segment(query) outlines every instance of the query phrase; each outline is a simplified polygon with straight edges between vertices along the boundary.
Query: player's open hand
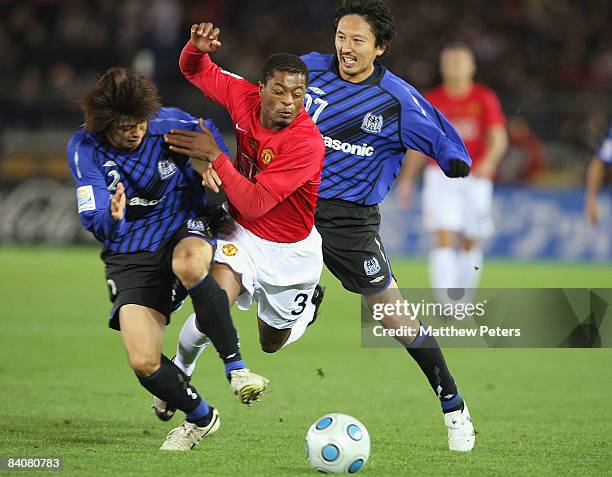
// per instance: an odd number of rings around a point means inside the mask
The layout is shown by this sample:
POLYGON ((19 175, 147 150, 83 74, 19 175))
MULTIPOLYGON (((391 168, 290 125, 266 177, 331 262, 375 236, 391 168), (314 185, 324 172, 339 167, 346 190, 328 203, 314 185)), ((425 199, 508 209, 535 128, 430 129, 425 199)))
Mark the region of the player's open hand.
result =
POLYGON ((118 181, 115 193, 111 199, 110 208, 112 218, 116 221, 120 221, 124 218, 127 200, 123 183, 118 181))
POLYGON ((214 137, 210 130, 207 129, 201 117, 199 123, 201 132, 179 129, 173 129, 168 133, 164 135, 164 139, 172 152, 185 155, 194 159, 212 162, 223 153, 218 146, 214 137))
POLYGON ((213 168, 211 163, 207 163, 202 173, 203 178, 202 183, 203 186, 211 190, 216 193, 220 192, 219 186, 221 186, 222 182, 216 171, 213 168))
POLYGON ((191 41, 202 53, 212 53, 216 51, 221 47, 221 43, 219 40, 220 29, 209 22, 198 23, 191 26, 191 41))

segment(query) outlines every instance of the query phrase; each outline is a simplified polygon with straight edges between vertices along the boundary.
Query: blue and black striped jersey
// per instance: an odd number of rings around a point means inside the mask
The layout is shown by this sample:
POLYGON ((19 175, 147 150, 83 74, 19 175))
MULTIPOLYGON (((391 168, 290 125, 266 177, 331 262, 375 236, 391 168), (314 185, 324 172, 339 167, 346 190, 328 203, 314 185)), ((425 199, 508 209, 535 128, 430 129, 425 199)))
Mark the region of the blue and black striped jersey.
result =
MULTIPOLYGON (((162 108, 156 116, 149 120, 147 133, 139 147, 133 151, 119 151, 104 138, 81 129, 73 135, 67 146, 67 156, 71 171, 77 186, 77 201, 80 218, 85 228, 93 233, 106 249, 116 253, 129 253, 141 251, 155 251, 163 240, 168 238, 184 225, 186 220, 197 217, 206 204, 206 200, 200 177, 190 164, 187 157, 170 152, 162 136, 172 128, 180 129, 199 130, 198 119, 177 108, 162 108), (110 213, 110 200, 118 182, 123 182, 127 198, 126 214, 121 221, 114 221, 110 213)), ((213 133, 218 144, 225 153, 229 153, 218 130, 212 121, 206 120, 206 125, 213 133)))
POLYGON ((406 149, 413 149, 434 158, 443 170, 448 171, 450 159, 459 159, 471 165, 471 160, 462 140, 448 120, 419 94, 416 89, 375 62, 375 72, 366 80, 356 84, 344 80, 339 76, 336 55, 313 52, 301 57, 309 69, 309 85, 305 100, 305 107, 320 130, 326 146, 326 153, 319 193, 321 199, 340 199, 363 205, 373 205, 382 201, 399 173, 406 149))

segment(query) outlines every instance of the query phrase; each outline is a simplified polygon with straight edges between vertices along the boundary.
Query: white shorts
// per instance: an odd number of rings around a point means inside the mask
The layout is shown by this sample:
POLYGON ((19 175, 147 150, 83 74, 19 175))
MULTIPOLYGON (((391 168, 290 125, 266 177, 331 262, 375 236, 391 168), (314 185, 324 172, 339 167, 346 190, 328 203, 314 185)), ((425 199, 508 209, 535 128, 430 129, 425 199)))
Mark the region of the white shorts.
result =
POLYGON ((321 237, 314 226, 307 239, 293 243, 278 243, 264 240, 235 222, 219 233, 214 261, 228 265, 233 271, 241 276, 243 291, 236 303, 239 308, 245 310, 250 308, 254 298, 258 304, 258 317, 275 329, 290 329, 298 319, 312 319, 316 306, 311 302, 316 286, 319 282, 323 266, 321 237))
POLYGON ((438 166, 427 166, 424 173, 423 200, 423 219, 426 230, 433 232, 440 230, 449 230, 460 233, 473 240, 484 240, 492 237, 494 230, 492 211, 493 185, 491 179, 469 176, 465 178, 447 178, 438 166))

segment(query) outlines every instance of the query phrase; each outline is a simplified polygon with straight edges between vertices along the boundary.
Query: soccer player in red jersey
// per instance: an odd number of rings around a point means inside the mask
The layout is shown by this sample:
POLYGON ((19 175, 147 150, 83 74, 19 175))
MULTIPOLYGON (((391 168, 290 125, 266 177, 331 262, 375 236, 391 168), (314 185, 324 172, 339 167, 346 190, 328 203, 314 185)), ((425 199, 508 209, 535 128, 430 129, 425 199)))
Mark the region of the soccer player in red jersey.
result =
MULTIPOLYGON (((262 349, 267 352, 274 352, 299 338, 316 315, 316 309, 322 298, 322 291, 318 284, 323 265, 320 236, 314 225, 314 215, 325 149, 321 135, 303 107, 308 75, 306 65, 296 56, 288 54, 274 54, 265 62, 259 87, 217 66, 208 55, 220 47, 219 30, 210 23, 192 25, 190 40, 181 53, 180 68, 186 78, 229 112, 236 130, 237 154, 233 163, 219 148, 210 132, 202 125, 202 133, 174 129, 165 137, 172 150, 202 161, 205 178, 204 183, 214 188, 222 184, 229 201, 229 212, 233 219, 219 237, 212 274, 227 294, 229 302, 246 310, 255 298, 258 303, 258 324, 262 349)), ((192 368, 206 338, 196 327, 194 318, 189 317, 181 333, 177 358, 192 368)))
MULTIPOLYGON (((476 69, 472 51, 464 44, 452 44, 441 52, 440 69, 444 83, 425 95, 428 101, 448 118, 461 136, 473 161, 471 172, 467 179, 451 180, 444 176, 434 162, 430 162, 424 173, 423 202, 423 216, 426 229, 433 233, 435 242, 430 255, 430 278, 432 287, 437 289, 460 288, 472 289, 477 287, 482 267, 482 255, 481 242, 491 237, 494 229, 492 218, 492 199, 493 181, 500 161, 507 148, 508 141, 505 125, 505 118, 495 93, 490 89, 473 81, 476 69)), ((421 153, 410 151, 399 179, 397 191, 401 206, 409 207, 415 178, 422 164, 421 153)))

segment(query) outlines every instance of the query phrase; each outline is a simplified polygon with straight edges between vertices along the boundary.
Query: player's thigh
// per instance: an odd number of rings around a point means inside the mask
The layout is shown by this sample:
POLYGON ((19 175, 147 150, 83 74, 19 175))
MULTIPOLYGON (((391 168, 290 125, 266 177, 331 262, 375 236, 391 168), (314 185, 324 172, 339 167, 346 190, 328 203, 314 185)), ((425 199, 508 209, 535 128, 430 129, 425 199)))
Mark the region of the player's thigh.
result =
POLYGON ((108 325, 115 330, 120 330, 119 313, 124 305, 139 305, 153 309, 168 317, 177 306, 173 301, 173 287, 175 278, 167 264, 166 257, 169 252, 170 243, 163 243, 156 252, 142 252, 127 254, 104 252, 101 257, 105 263, 105 271, 110 297, 113 307, 108 325))
POLYGON ((217 239, 217 245, 214 256, 213 276, 221 288, 225 289, 228 294, 228 299, 231 304, 236 303, 239 308, 244 310, 249 309, 252 304, 255 285, 256 265, 254 261, 257 251, 252 239, 246 231, 235 222, 227 226, 217 239))
POLYGON ((121 307, 119 314, 120 330, 130 364, 136 371, 146 375, 156 371, 159 365, 163 342, 164 328, 168 318, 158 311, 141 305, 133 304, 128 304, 121 307))
POLYGON ((473 177, 466 178, 466 192, 463 198, 463 202, 466 213, 466 218, 463 230, 464 236, 469 240, 476 242, 488 239, 494 234, 493 207, 493 182, 487 178, 473 177))
POLYGON ((352 292, 364 295, 376 294, 388 287, 393 277, 391 266, 382 241, 375 227, 357 225, 337 230, 321 229, 323 240, 323 256, 325 264, 332 274, 341 281, 344 288, 352 292))
POLYGON ((457 232, 462 230, 464 218, 462 185, 462 179, 453 179, 446 177, 437 167, 429 166, 425 170, 422 197, 423 201, 423 223, 426 230, 430 232, 434 232, 438 230, 445 230, 457 232))

